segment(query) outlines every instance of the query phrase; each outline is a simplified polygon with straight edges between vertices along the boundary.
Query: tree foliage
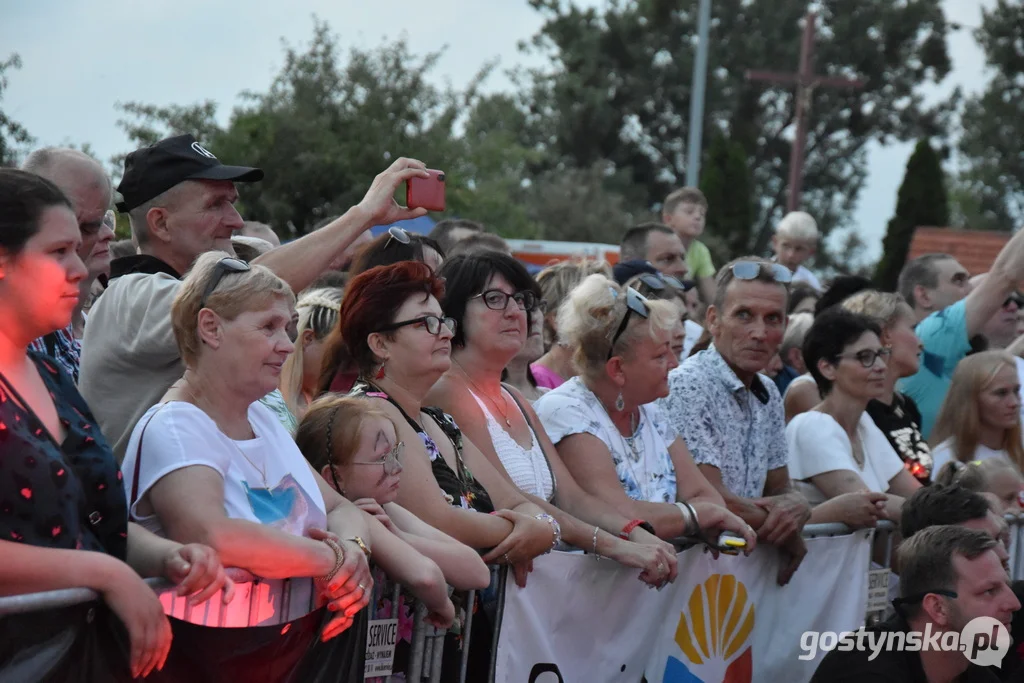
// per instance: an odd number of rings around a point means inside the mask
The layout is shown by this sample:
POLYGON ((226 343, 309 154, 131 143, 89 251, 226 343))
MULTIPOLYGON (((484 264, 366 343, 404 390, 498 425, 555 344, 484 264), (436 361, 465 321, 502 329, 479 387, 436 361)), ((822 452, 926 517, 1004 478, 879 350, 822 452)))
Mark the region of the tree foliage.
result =
POLYGON ((725 263, 737 256, 747 254, 752 244, 752 230, 754 222, 754 207, 752 182, 745 151, 742 144, 716 132, 707 151, 701 177, 700 188, 714 210, 709 216, 706 232, 708 245, 715 263, 725 263))
MULTIPOLYGON (((19 162, 22 153, 27 146, 32 144, 34 140, 23 125, 12 119, 0 107, 0 167, 16 166, 19 162)), ((2 102, 4 93, 9 85, 9 71, 21 69, 21 61, 19 55, 13 54, 5 60, 0 62, 0 102, 2 102)))
POLYGON ((913 153, 908 161, 905 176, 899 190, 895 215, 888 223, 886 236, 883 241, 883 254, 875 272, 874 283, 881 291, 895 291, 899 274, 906 261, 915 228, 922 226, 932 226, 943 227, 949 225, 949 210, 944 176, 939 155, 927 140, 921 140, 917 144, 913 153))
MULTIPOLYGON (((607 160, 643 191, 642 205, 653 208, 684 178, 691 74, 698 3, 680 3, 669 0, 611 0, 604 9, 582 8, 561 0, 529 0, 546 20, 530 47, 548 56, 548 66, 528 73, 529 90, 523 98, 536 144, 550 150, 551 162, 580 167, 607 160)), ((815 216, 823 233, 847 222, 864 181, 867 143, 909 139, 941 129, 948 107, 929 111, 922 101, 921 86, 941 80, 951 68, 944 41, 948 29, 938 0, 918 0, 914 2, 823 0, 814 4, 820 13, 816 57, 817 73, 866 79, 866 86, 859 90, 821 89, 814 91, 805 165, 804 208, 815 216)), ((719 0, 713 4, 705 126, 720 128, 743 145, 751 168, 756 235, 782 216, 785 201, 794 110, 793 92, 745 80, 746 69, 796 70, 805 0, 746 1, 719 0)), ((721 207, 710 206, 709 223, 721 207)))
POLYGON ((975 32, 975 37, 983 49, 993 77, 982 93, 967 99, 961 117, 963 132, 959 145, 960 159, 964 167, 957 181, 955 194, 956 217, 967 227, 1010 231, 1024 215, 1024 4, 998 0, 995 6, 982 12, 982 24, 975 32))

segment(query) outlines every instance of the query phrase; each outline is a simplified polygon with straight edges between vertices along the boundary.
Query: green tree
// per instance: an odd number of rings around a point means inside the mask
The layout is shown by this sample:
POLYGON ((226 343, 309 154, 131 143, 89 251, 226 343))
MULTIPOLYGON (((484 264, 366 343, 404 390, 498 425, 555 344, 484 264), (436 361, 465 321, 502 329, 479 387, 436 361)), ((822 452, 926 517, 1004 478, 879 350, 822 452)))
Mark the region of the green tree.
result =
MULTIPOLYGON (((528 86, 520 103, 528 114, 534 144, 549 151, 552 164, 583 168, 606 161, 643 191, 639 206, 653 209, 684 178, 697 2, 681 3, 670 0, 612 0, 601 9, 583 8, 562 0, 530 0, 545 22, 528 47, 549 57, 548 65, 523 75, 528 86)), ((815 216, 823 233, 848 222, 866 174, 866 145, 933 134, 944 127, 949 106, 929 111, 922 102, 922 86, 942 80, 950 66, 945 44, 947 28, 939 0, 918 0, 914 2, 822 0, 814 3, 820 15, 815 62, 818 73, 864 78, 867 86, 858 90, 819 89, 814 92, 805 166, 804 208, 815 216)), ((801 24, 807 0, 750 1, 716 0, 711 28, 705 127, 728 129, 748 156, 755 206, 754 235, 773 224, 784 213, 794 110, 794 93, 744 79, 747 69, 795 70, 798 64, 801 24)), ((711 222, 724 205, 710 206, 711 222)), ((827 254, 818 263, 827 266, 827 254)))
POLYGON ((995 6, 982 12, 982 24, 973 34, 985 52, 988 66, 994 75, 983 92, 966 100, 961 117, 963 131, 959 146, 960 158, 963 168, 957 183, 956 201, 957 217, 971 227, 1011 231, 1024 215, 1024 93, 1024 56, 1019 47, 1024 41, 1024 4, 997 0, 995 6))
MULTIPOLYGON (((0 167, 10 167, 18 164, 25 147, 34 143, 34 139, 28 133, 24 126, 12 119, 0 107, 0 167)), ((9 71, 21 69, 21 60, 18 54, 13 54, 5 60, 0 62, 0 102, 2 102, 4 92, 9 88, 9 71)))
POLYGON ((939 155, 927 140, 921 140, 917 144, 913 153, 908 161, 905 176, 899 190, 895 214, 889 222, 884 240, 882 257, 876 268, 874 279, 876 287, 884 291, 895 291, 899 274, 905 263, 915 229, 920 226, 932 226, 943 227, 949 225, 949 211, 944 176, 939 155))
POLYGON ((752 239, 751 231, 754 221, 752 180, 743 146, 720 132, 716 132, 705 155, 701 178, 700 187, 714 211, 709 214, 707 231, 708 243, 715 263, 725 263, 733 258, 750 252, 752 239))
MULTIPOLYGON (((467 143, 453 133, 480 99, 478 87, 491 68, 487 64, 464 91, 432 86, 428 78, 441 53, 416 57, 403 40, 372 50, 350 49, 345 56, 327 24, 316 20, 312 40, 303 50, 285 46, 285 64, 266 92, 244 92, 225 127, 217 123, 217 107, 212 101, 190 106, 156 107, 136 102, 118 105, 128 116, 120 123, 135 143, 142 146, 169 134, 189 132, 197 136, 222 159, 261 167, 267 173, 264 182, 239 186, 241 208, 247 218, 267 222, 283 234, 302 235, 323 218, 343 211, 360 200, 374 176, 400 155, 419 158, 432 167, 445 169, 452 213, 487 205, 475 188, 490 188, 491 172, 508 175, 528 156, 525 150, 511 149, 501 161, 488 160, 485 150, 467 154, 467 143)), ((501 215, 502 210, 491 208, 491 215, 501 215)))

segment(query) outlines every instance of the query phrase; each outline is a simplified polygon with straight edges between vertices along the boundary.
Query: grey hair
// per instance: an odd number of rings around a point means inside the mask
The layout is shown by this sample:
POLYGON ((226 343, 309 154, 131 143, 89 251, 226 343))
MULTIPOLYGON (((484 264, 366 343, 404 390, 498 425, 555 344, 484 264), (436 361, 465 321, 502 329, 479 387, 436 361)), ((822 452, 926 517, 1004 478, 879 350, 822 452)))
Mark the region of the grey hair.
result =
POLYGON ((140 250, 151 242, 147 216, 150 210, 156 208, 171 209, 175 207, 182 193, 182 188, 192 181, 183 181, 136 207, 128 212, 131 229, 134 240, 140 250))
POLYGON ((936 264, 942 261, 953 259, 950 255, 942 253, 929 253, 921 256, 911 261, 904 266, 898 278, 897 290, 912 308, 917 306, 914 291, 918 285, 932 290, 938 286, 938 271, 936 264))
POLYGON ((79 150, 61 147, 45 147, 33 151, 27 156, 22 165, 21 170, 39 175, 53 182, 66 192, 66 186, 69 179, 63 172, 70 170, 74 171, 70 177, 79 180, 82 176, 78 169, 85 167, 91 168, 94 172, 95 180, 99 181, 107 191, 109 204, 113 197, 113 190, 112 181, 100 162, 93 157, 79 150))

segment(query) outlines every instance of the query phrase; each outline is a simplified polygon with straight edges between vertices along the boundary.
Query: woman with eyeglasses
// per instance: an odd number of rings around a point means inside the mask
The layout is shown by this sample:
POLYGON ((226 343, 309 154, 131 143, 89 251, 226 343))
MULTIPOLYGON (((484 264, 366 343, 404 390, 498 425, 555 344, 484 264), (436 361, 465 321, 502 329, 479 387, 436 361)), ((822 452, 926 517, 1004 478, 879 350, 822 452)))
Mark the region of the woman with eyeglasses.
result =
MULTIPOLYGON (((484 562, 509 565, 518 586, 525 587, 533 558, 555 547, 559 534, 556 524, 499 474, 448 414, 432 406, 425 396, 451 365, 451 341, 457 322, 445 316, 439 303, 445 284, 425 264, 409 261, 374 268, 354 278, 347 287, 337 326, 329 338, 357 364, 361 377, 350 393, 364 397, 384 413, 398 426, 398 439, 405 444, 404 474, 410 485, 399 487, 396 501, 420 519, 466 545, 484 552, 484 562)), ((470 680, 484 680, 489 663, 492 626, 479 612, 474 618, 470 652, 470 680)), ((460 645, 445 648, 444 672, 457 670, 460 645)), ((334 376, 333 358, 326 355, 323 376, 334 376)))
POLYGON ((573 292, 558 314, 562 336, 571 344, 580 374, 540 399, 536 411, 569 474, 585 492, 631 519, 624 527, 616 528, 606 521, 611 532, 631 539, 637 526, 665 540, 683 536, 714 537, 725 529, 744 537, 748 553, 756 543, 754 532, 738 517, 727 510, 721 497, 699 471, 684 443, 654 401, 668 394, 667 373, 678 364, 669 347, 669 335, 678 319, 678 309, 664 301, 649 301, 633 289, 622 288, 602 275, 590 275, 573 292))
POLYGON ((1003 351, 986 351, 968 356, 959 362, 954 372, 950 387, 941 407, 931 436, 933 463, 933 471, 937 473, 947 462, 956 461, 963 463, 994 458, 1001 458, 1011 463, 1024 473, 1024 446, 1022 440, 1019 393, 1020 385, 1014 357, 1003 351))
POLYGON ((368 601, 373 586, 368 566, 369 556, 392 577, 408 586, 426 603, 437 623, 450 623, 453 613, 440 569, 334 491, 308 464, 288 432, 258 399, 278 385, 284 361, 294 348, 288 332, 295 299, 288 285, 265 267, 247 264, 218 251, 201 255, 182 284, 171 308, 172 325, 186 369, 184 376, 142 418, 132 433, 123 466, 132 517, 156 534, 181 541, 209 541, 227 565, 246 570, 259 579, 219 615, 189 612, 180 604, 164 605, 177 618, 231 626, 248 626, 255 617, 260 625, 291 624, 290 628, 327 641, 348 628, 368 601), (328 602, 330 613, 319 606, 328 602))
POLYGON ((648 527, 639 528, 611 505, 582 490, 562 461, 525 396, 514 387, 501 381, 503 367, 522 345, 527 335, 527 316, 539 308, 532 280, 523 266, 510 256, 493 252, 474 256, 452 258, 440 272, 447 282, 442 306, 457 322, 450 369, 428 395, 428 401, 449 412, 467 435, 505 480, 513 485, 554 519, 564 542, 642 570, 639 577, 650 585, 659 586, 675 577, 675 555, 671 547, 654 536, 648 527))
POLYGON ((881 397, 887 387, 887 365, 892 349, 882 345, 880 326, 871 318, 834 307, 817 316, 805 339, 802 353, 824 399, 812 410, 794 417, 786 427, 790 475, 812 506, 810 523, 841 522, 853 528, 874 527, 879 519, 888 519, 898 524, 903 501, 921 487, 866 411, 868 403, 881 397))
POLYGON ((930 482, 933 471, 931 451, 920 430, 921 416, 914 400, 896 389, 897 380, 914 375, 919 369, 922 345, 914 330, 916 318, 913 311, 900 294, 866 289, 846 299, 840 304, 846 310, 872 317, 882 330, 881 339, 883 345, 890 347, 892 351, 887 364, 885 389, 881 396, 868 402, 867 412, 885 435, 912 475, 924 485, 930 482))
MULTIPOLYGON (((377 237, 356 254, 349 271, 349 279, 374 267, 394 264, 405 261, 415 261, 425 263, 433 272, 437 272, 444 260, 444 252, 438 243, 429 237, 413 234, 397 226, 391 226, 387 232, 377 237)), ((359 370, 353 360, 346 356, 345 345, 336 337, 326 342, 324 352, 325 361, 334 370, 330 375, 321 372, 319 394, 327 391, 345 393, 351 390, 359 376, 359 370)))
POLYGON ((72 671, 83 680, 121 680, 148 675, 164 666, 173 638, 157 596, 141 577, 163 577, 177 585, 177 594, 194 606, 216 594, 229 601, 234 590, 215 551, 206 545, 165 540, 130 521, 117 460, 69 373, 43 354, 29 350, 30 341, 68 326, 81 295, 80 286, 88 271, 80 257, 82 234, 70 202, 54 184, 32 173, 0 168, 0 317, 4 320, 0 343, 0 552, 0 596, 87 587, 99 594, 100 602, 0 618, 0 672, 21 671, 22 680, 64 680, 72 671), (131 652, 116 652, 120 625, 127 631, 131 652), (45 645, 60 642, 60 649, 45 645))

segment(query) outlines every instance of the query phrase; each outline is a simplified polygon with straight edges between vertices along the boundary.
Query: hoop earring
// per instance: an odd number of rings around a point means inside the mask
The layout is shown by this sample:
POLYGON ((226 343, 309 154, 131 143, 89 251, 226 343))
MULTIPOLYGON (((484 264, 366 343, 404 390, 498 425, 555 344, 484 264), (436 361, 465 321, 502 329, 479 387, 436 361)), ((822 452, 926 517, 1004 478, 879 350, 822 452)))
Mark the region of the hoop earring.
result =
POLYGON ((624 410, 625 405, 622 393, 620 391, 615 401, 614 406, 617 411, 621 411, 624 410))

